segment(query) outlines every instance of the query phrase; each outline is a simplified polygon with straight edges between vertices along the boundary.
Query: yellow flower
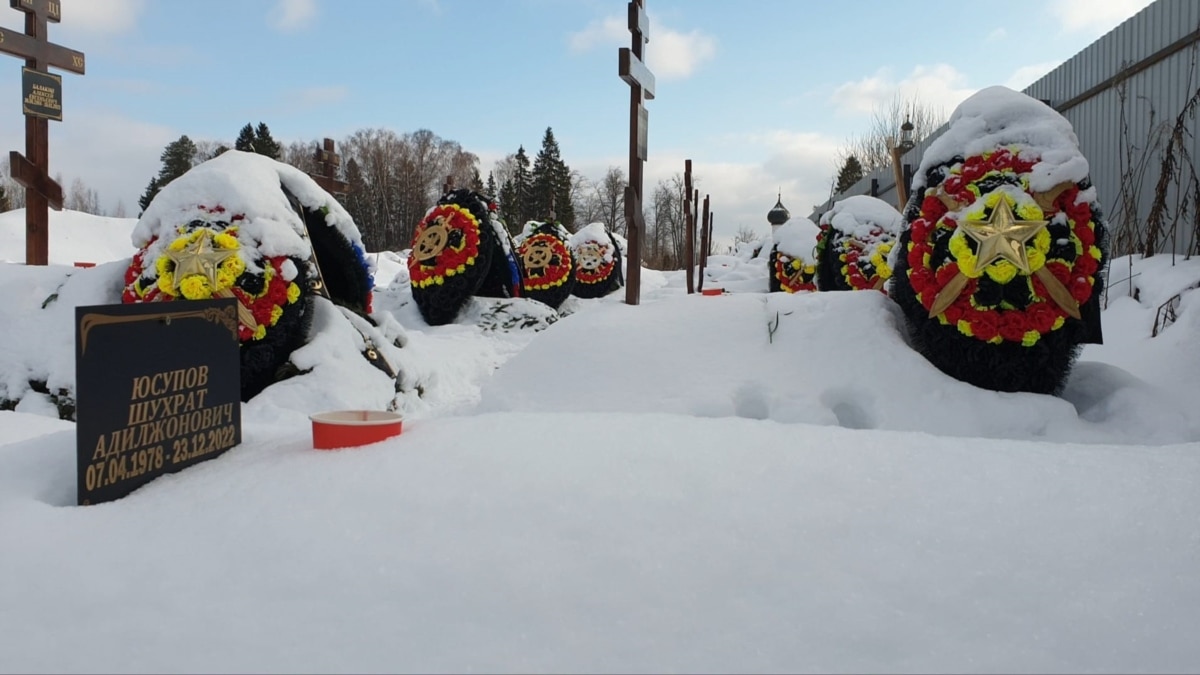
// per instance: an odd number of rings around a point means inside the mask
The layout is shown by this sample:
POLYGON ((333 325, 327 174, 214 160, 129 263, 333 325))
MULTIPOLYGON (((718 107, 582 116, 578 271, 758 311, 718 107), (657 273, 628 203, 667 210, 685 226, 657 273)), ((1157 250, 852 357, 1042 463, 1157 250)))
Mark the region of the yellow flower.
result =
POLYGON ((160 277, 165 274, 169 274, 171 272, 173 265, 169 258, 165 256, 161 256, 155 260, 155 267, 160 277))
POLYGON ((277 324, 283 313, 283 310, 281 306, 274 306, 271 311, 270 324, 271 326, 275 326, 277 324))
POLYGON ((255 330, 253 337, 254 340, 260 340, 264 338, 266 334, 266 326, 259 324, 255 330))
POLYGON ((175 251, 182 251, 189 242, 189 238, 185 236, 176 239, 168 246, 168 250, 175 251))
POLYGON ((1041 336, 1041 334, 1036 331, 1031 330, 1026 332, 1023 336, 1022 341, 1022 345, 1026 347, 1032 347, 1037 343, 1041 336))
POLYGON ((180 291, 185 298, 192 300, 209 299, 212 295, 212 289, 207 278, 201 275, 194 274, 186 277, 180 282, 180 291))
POLYGON ((970 324, 967 320, 961 319, 957 322, 957 327, 960 332, 966 336, 973 337, 973 332, 970 324))
POLYGON ((982 275, 982 271, 976 269, 976 256, 971 250, 966 240, 967 236, 960 231, 956 231, 949 240, 949 248, 951 253, 956 260, 960 271, 966 276, 970 278, 977 278, 982 275))
POLYGON ((1018 270, 1016 266, 1007 260, 998 260, 987 266, 984 270, 991 279, 1001 284, 1005 284, 1012 280, 1016 275, 1018 270))
POLYGON ((236 238, 227 233, 221 233, 214 236, 213 240, 216 245, 224 249, 239 249, 239 243, 236 238))
POLYGON ((169 295, 174 295, 174 283, 173 274, 169 271, 161 274, 158 278, 157 285, 160 291, 169 295))
POLYGON ((299 299, 300 293, 300 287, 294 282, 287 287, 287 299, 289 304, 293 304, 299 299))

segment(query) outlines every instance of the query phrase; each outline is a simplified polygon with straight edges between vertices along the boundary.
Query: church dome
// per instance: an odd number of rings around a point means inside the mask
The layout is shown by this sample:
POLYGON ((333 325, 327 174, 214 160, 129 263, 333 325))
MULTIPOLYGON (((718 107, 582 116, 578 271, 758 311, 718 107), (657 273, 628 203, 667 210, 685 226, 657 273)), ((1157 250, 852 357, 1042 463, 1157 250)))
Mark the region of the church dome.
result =
POLYGON ((781 194, 775 206, 768 212, 767 217, 768 222, 773 226, 778 226, 787 222, 790 218, 790 212, 781 204, 781 194))

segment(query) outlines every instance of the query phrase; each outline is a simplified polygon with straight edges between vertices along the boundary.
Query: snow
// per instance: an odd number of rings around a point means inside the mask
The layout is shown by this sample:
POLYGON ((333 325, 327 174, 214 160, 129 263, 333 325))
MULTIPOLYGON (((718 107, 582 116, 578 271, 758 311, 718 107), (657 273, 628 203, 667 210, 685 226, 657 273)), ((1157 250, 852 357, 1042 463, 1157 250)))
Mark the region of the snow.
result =
POLYGON ((926 187, 926 173, 930 168, 949 162, 958 156, 965 157, 977 155, 1003 145, 1019 145, 1023 156, 1040 158, 1029 178, 1029 187, 1034 191, 1047 191, 1064 182, 1080 183, 1089 173, 1088 162, 1078 149, 1078 140, 1070 123, 1052 108, 1034 98, 1002 86, 992 86, 979 91, 960 104, 951 115, 945 131, 933 141, 923 155, 918 171, 913 181, 913 190, 926 187))
MULTIPOLYGON (((623 291, 598 300, 571 300, 560 315, 544 307, 537 329, 503 331, 486 322, 499 311, 534 312, 534 301, 474 298, 457 323, 429 328, 412 305, 402 253, 375 253, 379 331, 404 345, 389 351, 404 372, 404 434, 374 445, 333 452, 312 450, 308 413, 388 404, 388 382, 351 347, 361 337, 328 302, 317 304, 318 333, 295 357, 313 371, 274 385, 243 407, 243 443, 218 458, 155 481, 118 502, 76 507, 74 424, 55 419, 51 396, 29 389, 35 379, 52 391, 73 388, 73 307, 119 299, 133 221, 121 233, 68 226, 79 214, 51 213, 50 267, 0 264, 0 398, 20 398, 19 409, 0 416, 0 672, 471 672, 1183 672, 1200 666, 1200 419, 1192 411, 1200 392, 1200 320, 1200 261, 1164 258, 1114 260, 1104 320, 1105 344, 1085 347, 1063 397, 987 392, 948 378, 906 345, 898 311, 881 293, 768 294, 764 259, 711 255, 706 280, 728 291, 720 296, 685 295, 683 273, 643 269, 642 304, 626 306, 623 291), (1182 291, 1176 322, 1151 339, 1156 308, 1182 291), (100 264, 86 269, 71 267, 67 234, 100 264)), ((22 260, 24 244, 5 241, 0 260, 22 260)))
MULTIPOLYGON (((281 186, 287 189, 303 207, 314 210, 326 210, 326 224, 333 227, 360 251, 364 250, 360 234, 347 211, 315 183, 313 179, 298 169, 255 153, 230 150, 191 169, 184 179, 177 179, 164 186, 142 215, 132 233, 133 244, 139 248, 147 246, 146 260, 156 260, 177 235, 177 228, 196 220, 207 222, 218 220, 228 222, 235 218, 242 238, 246 238, 264 256, 295 256, 306 260, 313 252, 305 222, 289 202, 281 186), (214 195, 221 195, 220 203, 211 203, 214 195)), ((254 268, 256 263, 239 250, 247 267, 254 268)), ((151 276, 158 274, 151 268, 151 276)))
POLYGON ((817 224, 806 218, 797 217, 790 220, 777 228, 774 228, 773 235, 775 243, 779 251, 791 257, 800 259, 811 265, 816 263, 814 252, 820 231, 817 224))
POLYGON ((889 242, 897 239, 904 228, 904 221, 900 212, 883 200, 867 195, 855 195, 835 202, 831 208, 821 216, 821 224, 831 226, 843 235, 852 237, 863 242, 872 242, 885 234, 889 242))

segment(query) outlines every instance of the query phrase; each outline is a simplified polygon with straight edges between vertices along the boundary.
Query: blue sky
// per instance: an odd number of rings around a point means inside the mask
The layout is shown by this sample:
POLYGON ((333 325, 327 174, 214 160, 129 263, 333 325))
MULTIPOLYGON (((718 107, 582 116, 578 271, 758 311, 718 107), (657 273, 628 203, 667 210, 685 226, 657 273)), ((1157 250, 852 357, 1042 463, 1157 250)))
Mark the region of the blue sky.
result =
MULTIPOLYGON (((120 202, 136 216, 136 199, 159 167, 162 148, 180 136, 230 143, 244 124, 265 122, 281 142, 343 137, 357 129, 380 126, 401 133, 426 128, 480 156, 482 173, 521 144, 535 153, 547 126, 552 127, 568 165, 596 178, 610 165, 627 166, 629 88, 617 76, 617 49, 629 44, 623 0, 62 0, 63 22, 50 25, 50 41, 86 52, 87 75, 64 74, 64 121, 51 123, 51 171, 69 184, 76 176, 98 191, 107 210, 120 202)), ((701 194, 711 194, 716 230, 732 235, 742 224, 767 231, 765 217, 779 189, 795 217, 826 198, 839 146, 869 128, 871 110, 901 92, 949 111, 976 90, 999 83, 1020 90, 1144 7, 1150 0, 1010 0, 1004 3, 780 0, 646 0, 652 28, 646 58, 657 79, 657 98, 651 102, 647 191, 692 158, 701 194)), ((0 59, 0 92, 9 92, 10 104, 0 107, 0 138, 7 149, 24 150, 19 59, 0 59)), ((21 29, 21 12, 0 6, 0 26, 21 29)))

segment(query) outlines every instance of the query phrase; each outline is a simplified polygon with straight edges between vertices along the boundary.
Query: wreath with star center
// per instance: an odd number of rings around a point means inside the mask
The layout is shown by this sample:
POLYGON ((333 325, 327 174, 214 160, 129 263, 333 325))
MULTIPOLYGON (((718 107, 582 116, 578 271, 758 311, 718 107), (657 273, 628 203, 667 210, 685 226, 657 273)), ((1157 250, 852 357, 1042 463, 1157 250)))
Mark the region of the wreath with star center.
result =
POLYGON ((301 298, 301 289, 297 282, 301 261, 285 256, 263 256, 254 245, 243 246, 238 225, 239 217, 235 215, 229 222, 196 220, 176 228, 174 237, 162 250, 154 245, 160 240, 157 236, 136 253, 126 271, 122 302, 129 303, 208 299, 233 297, 238 300, 239 339, 243 344, 263 340, 301 298))
POLYGON ((1097 242, 1097 228, 1091 204, 1076 183, 1064 183, 1047 192, 1030 191, 1029 178, 1037 160, 1022 157, 1019 148, 1005 147, 951 163, 941 184, 926 189, 910 231, 906 249, 906 279, 930 318, 971 338, 994 345, 1008 343, 1030 347, 1080 315, 1080 307, 1094 294, 1098 271, 1103 268, 1104 256, 1097 242))

